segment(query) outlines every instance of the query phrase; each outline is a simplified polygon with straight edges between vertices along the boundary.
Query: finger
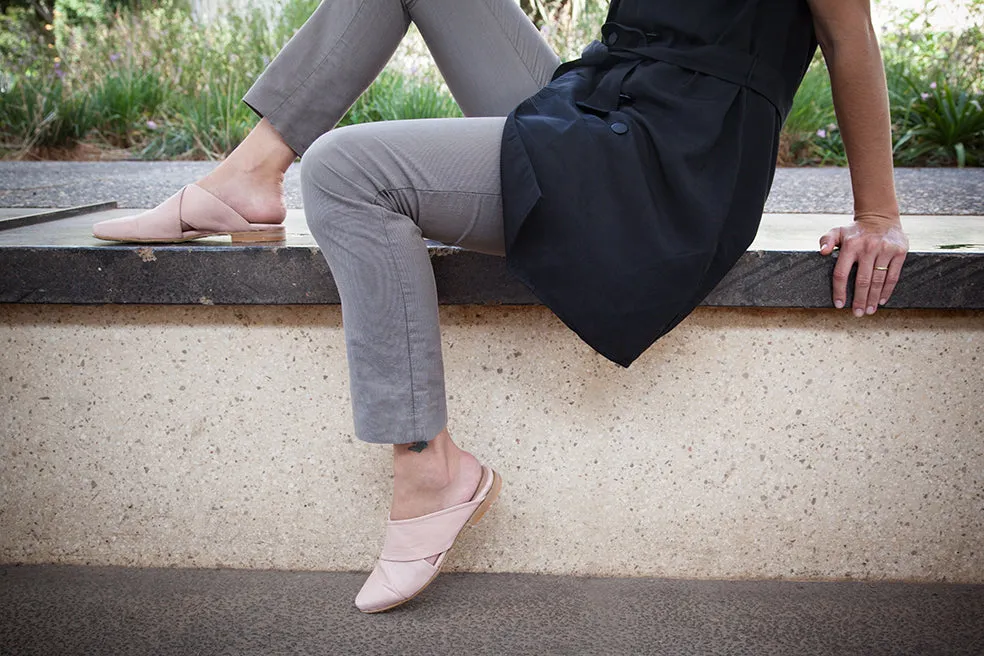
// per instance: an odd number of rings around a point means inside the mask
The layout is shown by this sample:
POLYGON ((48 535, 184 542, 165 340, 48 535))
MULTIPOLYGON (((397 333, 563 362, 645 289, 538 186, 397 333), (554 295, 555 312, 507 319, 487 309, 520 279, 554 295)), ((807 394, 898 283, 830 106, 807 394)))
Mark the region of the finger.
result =
POLYGON ((834 268, 832 281, 833 289, 833 298, 835 307, 840 308, 845 307, 847 285, 850 273, 855 261, 855 254, 851 249, 845 250, 841 249, 834 268))
POLYGON ((890 298, 899 280, 900 276, 906 257, 905 252, 894 257, 889 265, 889 269, 887 273, 886 280, 880 296, 880 304, 884 305, 890 298))
POLYGON ((865 313, 869 290, 871 285, 873 270, 875 263, 875 258, 874 254, 868 253, 863 253, 858 263, 855 281, 855 289, 852 303, 854 315, 859 318, 865 313))
POLYGON ((824 255, 829 255, 841 242, 841 228, 834 228, 820 238, 820 252, 824 255))
POLYGON ((871 285, 867 296, 866 305, 866 313, 870 315, 875 313, 883 296, 883 291, 889 268, 892 258, 891 254, 879 253, 875 260, 872 275, 871 285))

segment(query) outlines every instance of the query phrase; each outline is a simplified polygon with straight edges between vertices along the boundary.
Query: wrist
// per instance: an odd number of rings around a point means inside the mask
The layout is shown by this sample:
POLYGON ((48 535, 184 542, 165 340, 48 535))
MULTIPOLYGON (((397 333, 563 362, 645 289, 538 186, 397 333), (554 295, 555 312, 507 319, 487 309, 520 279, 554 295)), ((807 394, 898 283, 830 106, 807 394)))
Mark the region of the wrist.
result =
POLYGON ((901 217, 897 209, 893 211, 873 211, 855 212, 854 218, 855 222, 860 222, 868 224, 872 224, 892 226, 901 226, 901 217))

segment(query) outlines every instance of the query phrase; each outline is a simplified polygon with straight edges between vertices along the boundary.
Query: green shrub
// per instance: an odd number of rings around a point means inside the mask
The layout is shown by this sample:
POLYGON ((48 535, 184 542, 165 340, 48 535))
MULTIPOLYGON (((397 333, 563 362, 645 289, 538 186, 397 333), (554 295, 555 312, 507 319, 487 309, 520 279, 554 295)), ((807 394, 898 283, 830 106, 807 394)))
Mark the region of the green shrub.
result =
POLYGON ((158 113, 169 94, 169 83, 153 71, 140 71, 125 67, 120 70, 100 80, 92 90, 92 120, 104 140, 116 147, 127 148, 139 141, 147 121, 158 113))
POLYGON ((61 148, 73 146, 87 134, 93 123, 93 114, 88 96, 83 93, 73 92, 54 74, 42 76, 22 76, 15 80, 0 95, 0 124, 2 128, 3 150, 8 151, 25 152, 35 148, 61 148))
MULTIPOLYGON (((899 166, 930 165, 979 165, 984 163, 984 142, 980 134, 982 91, 984 84, 984 36, 979 28, 973 27, 959 34, 919 31, 916 19, 910 19, 898 30, 886 35, 881 39, 892 118, 895 162, 899 166)), ((809 70, 798 93, 784 129, 785 156, 783 162, 789 164, 843 165, 847 163, 842 139, 837 126, 827 73, 819 56, 809 70)))
MULTIPOLYGON (((317 6, 319 0, 288 0, 275 11, 255 7, 230 13, 205 25, 191 17, 188 0, 166 0, 154 3, 137 0, 58 0, 59 17, 43 18, 54 0, 0 1, 0 141, 7 152, 21 153, 39 147, 67 147, 79 141, 126 148, 136 156, 151 158, 219 158, 233 149, 256 123, 256 117, 240 100, 250 85, 317 6)), ((931 32, 914 16, 881 37, 894 127, 896 163, 903 165, 984 165, 984 142, 979 129, 984 78, 984 36, 978 26, 957 34, 931 32)), ((783 130, 784 162, 794 164, 842 164, 846 162, 823 61, 818 57, 807 73, 783 130)), ((388 68, 342 119, 341 124, 426 117, 460 116, 460 112, 433 68, 416 75, 401 75, 388 68)), ((523 0, 523 5, 542 25, 542 33, 563 59, 570 59, 596 34, 608 4, 600 0, 523 0)))
POLYGON ((824 143, 818 140, 818 135, 835 130, 836 122, 828 74, 819 56, 811 65, 798 91, 784 127, 788 149, 784 163, 800 165, 812 163, 825 163, 838 160, 843 156, 842 145, 840 151, 831 152, 830 148, 836 146, 836 142, 824 143))
POLYGON ((240 101, 247 84, 240 74, 229 72, 225 79, 213 79, 199 94, 181 97, 173 101, 167 108, 167 116, 159 126, 154 126, 150 140, 140 153, 141 157, 149 159, 175 158, 188 159, 216 159, 227 155, 246 137, 257 121, 255 114, 240 101))
POLYGON ((340 125, 379 121, 458 117, 462 115, 460 110, 450 95, 435 84, 425 81, 411 79, 389 71, 384 71, 341 120, 340 125))
POLYGON ((910 86, 914 97, 902 114, 899 123, 903 132, 895 145, 896 159, 905 164, 955 164, 960 167, 968 165, 979 165, 984 151, 984 96, 954 89, 945 82, 930 84, 930 91, 919 91, 920 87, 910 81, 910 86))

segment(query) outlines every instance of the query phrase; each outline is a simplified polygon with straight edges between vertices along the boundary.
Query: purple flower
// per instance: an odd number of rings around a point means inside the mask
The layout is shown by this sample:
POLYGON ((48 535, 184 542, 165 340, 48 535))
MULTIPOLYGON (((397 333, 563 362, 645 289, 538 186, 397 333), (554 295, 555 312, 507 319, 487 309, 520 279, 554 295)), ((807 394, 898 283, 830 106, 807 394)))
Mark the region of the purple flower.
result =
POLYGON ((58 68, 56 64, 56 67, 54 71, 55 75, 60 79, 64 78, 65 73, 59 68, 58 68))
POLYGON ((930 88, 935 90, 937 87, 938 86, 936 82, 932 82, 930 85, 930 88))
POLYGON ((109 58, 111 63, 114 63, 119 60, 120 56, 120 54, 116 53, 112 53, 109 58))
POLYGON ((827 131, 824 129, 818 129, 816 133, 818 137, 822 138, 826 138, 827 136, 827 131))
POLYGON ((920 95, 921 99, 924 101, 929 99, 930 95, 930 94, 926 92, 922 92, 920 95))
POLYGON ((158 124, 152 120, 148 120, 146 124, 147 128, 151 130, 155 130, 158 128, 158 124))

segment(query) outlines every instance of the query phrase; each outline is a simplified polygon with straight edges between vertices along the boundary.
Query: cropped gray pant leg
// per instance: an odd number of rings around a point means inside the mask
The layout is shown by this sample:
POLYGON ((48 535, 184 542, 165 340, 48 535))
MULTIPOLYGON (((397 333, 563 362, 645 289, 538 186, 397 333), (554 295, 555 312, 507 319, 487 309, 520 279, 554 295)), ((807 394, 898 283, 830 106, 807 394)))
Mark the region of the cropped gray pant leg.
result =
POLYGON ((327 260, 341 296, 356 434, 364 442, 405 443, 432 440, 448 423, 436 288, 424 237, 486 253, 503 255, 502 213, 499 152, 505 114, 548 82, 560 61, 513 0, 326 0, 271 64, 244 99, 273 125, 295 151, 302 154, 302 191, 308 223, 327 260), (388 61, 412 20, 417 25, 458 104, 469 118, 402 121, 357 125, 328 132, 388 61))

